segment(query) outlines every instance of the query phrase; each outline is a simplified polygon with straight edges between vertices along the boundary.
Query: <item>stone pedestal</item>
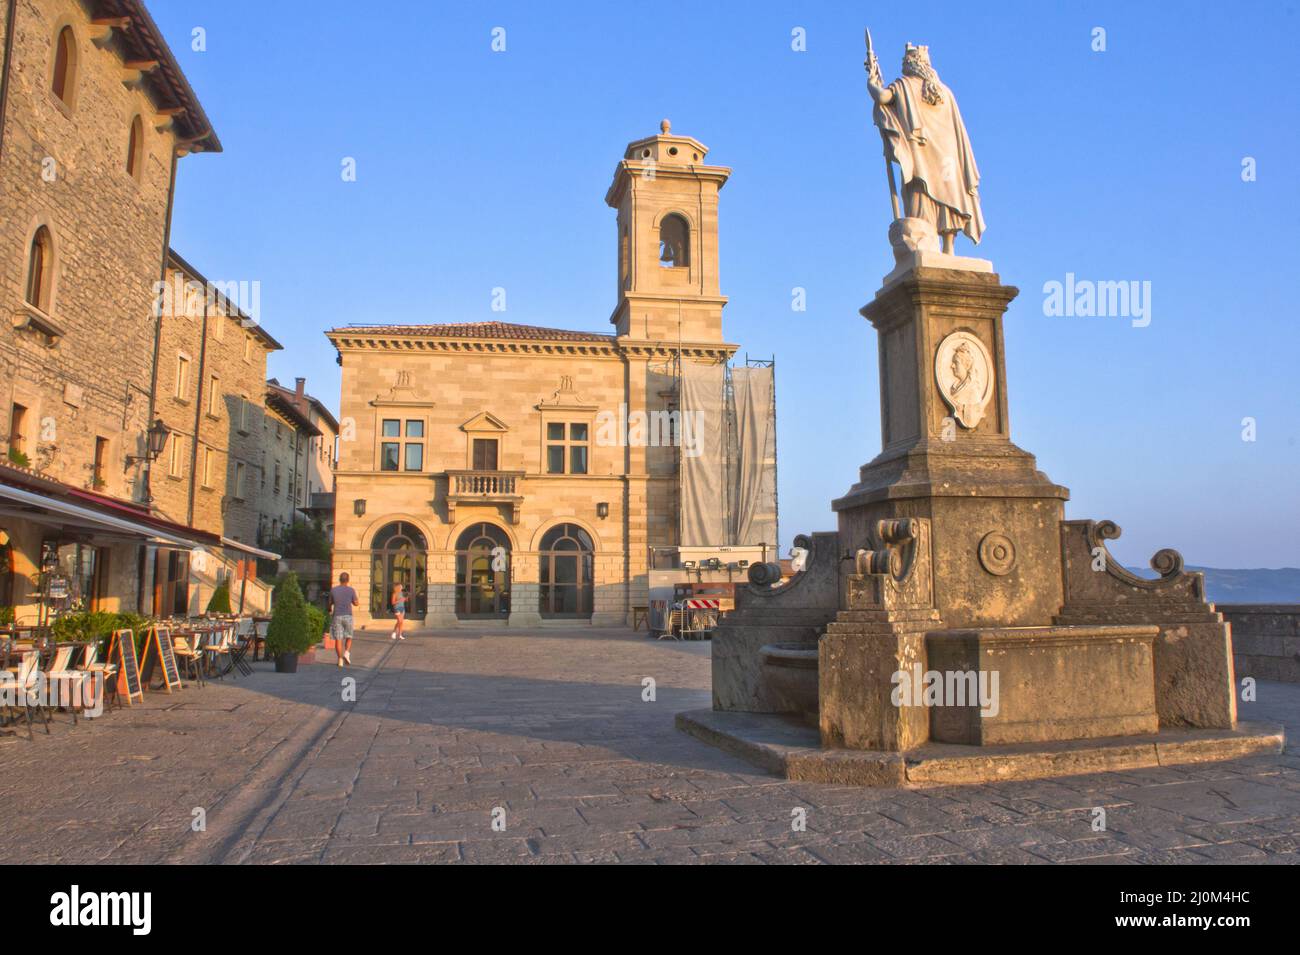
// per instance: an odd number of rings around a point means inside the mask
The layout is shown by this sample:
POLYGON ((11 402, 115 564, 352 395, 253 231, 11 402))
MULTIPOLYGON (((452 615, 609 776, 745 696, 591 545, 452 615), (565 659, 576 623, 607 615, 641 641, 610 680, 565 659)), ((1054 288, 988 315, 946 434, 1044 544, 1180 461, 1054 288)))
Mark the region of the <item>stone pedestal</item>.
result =
POLYGON ((1106 551, 1105 541, 1120 537, 1120 528, 1111 521, 1067 521, 1060 527, 1066 602, 1054 621, 1063 625, 1120 624, 1153 624, 1160 628, 1154 646, 1155 692, 1161 726, 1231 728, 1237 720, 1233 650, 1231 628, 1205 599, 1203 574, 1184 571, 1182 557, 1174 550, 1161 550, 1150 560, 1160 577, 1146 580, 1130 573, 1106 551))
POLYGON ((1017 293, 993 272, 916 267, 886 286, 862 312, 878 331, 883 451, 860 470, 859 481, 832 506, 838 515, 841 540, 849 548, 861 547, 876 520, 916 516, 930 520, 934 542, 935 606, 948 627, 1045 625, 1062 603, 1059 526, 1068 492, 1037 470, 1034 457, 1010 442, 1002 326, 1003 311, 1017 293))
POLYGON ((873 525, 851 565, 845 567, 841 597, 841 610, 819 641, 820 727, 823 746, 898 751, 922 744, 929 738, 929 713, 924 706, 902 706, 895 694, 897 674, 926 668, 925 632, 944 625, 933 605, 934 585, 931 528, 926 519, 882 520, 873 525))
POLYGON ((1156 711, 1152 647, 1158 628, 1154 626, 1078 626, 1001 628, 932 631, 926 637, 929 670, 944 677, 940 704, 931 710, 930 738, 937 742, 983 745, 1115 737, 1156 732, 1159 724, 1156 711))
POLYGON ((713 639, 713 712, 682 716, 683 728, 795 778, 872 785, 924 785, 1044 776, 1222 758, 1281 747, 1278 730, 1237 727, 1230 629, 1204 598, 1202 575, 1185 572, 1175 551, 1160 551, 1151 562, 1160 579, 1143 581, 1109 558, 1104 542, 1120 533, 1111 522, 1064 521, 1065 490, 1037 470, 1034 457, 1010 442, 1002 326, 1003 312, 1018 290, 1002 284, 989 263, 921 250, 905 258, 863 312, 878 332, 883 447, 844 496, 833 502, 839 531, 796 540, 814 553, 808 569, 776 587, 763 580, 737 590, 736 607, 713 639), (804 722, 812 710, 812 650, 816 646, 817 734, 804 722), (918 690, 938 675, 941 692, 937 700, 918 690))
POLYGON ((932 608, 894 611, 841 611, 820 641, 820 725, 822 744, 828 747, 870 750, 901 751, 921 745, 930 738, 930 710, 923 706, 900 706, 893 700, 894 673, 911 673, 916 666, 926 670, 926 631, 942 623, 932 608))
POLYGON ((815 649, 820 634, 839 608, 840 581, 838 536, 832 532, 795 537, 795 544, 809 551, 804 571, 786 586, 752 585, 737 590, 736 609, 726 615, 711 639, 713 707, 718 710, 793 713, 798 709, 783 688, 771 685, 766 679, 762 648, 771 645, 803 645, 815 649))

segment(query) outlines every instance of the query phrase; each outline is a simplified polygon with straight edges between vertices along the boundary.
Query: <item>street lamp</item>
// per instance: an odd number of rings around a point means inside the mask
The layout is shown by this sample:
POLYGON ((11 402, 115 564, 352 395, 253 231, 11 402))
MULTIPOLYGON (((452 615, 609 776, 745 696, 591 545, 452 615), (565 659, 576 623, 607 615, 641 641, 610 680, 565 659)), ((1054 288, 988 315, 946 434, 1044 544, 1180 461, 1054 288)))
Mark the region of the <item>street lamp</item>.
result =
POLYGON ((164 450, 170 431, 161 418, 156 418, 147 432, 147 446, 145 455, 128 455, 126 459, 129 468, 131 462, 142 461, 151 462, 157 459, 164 450))

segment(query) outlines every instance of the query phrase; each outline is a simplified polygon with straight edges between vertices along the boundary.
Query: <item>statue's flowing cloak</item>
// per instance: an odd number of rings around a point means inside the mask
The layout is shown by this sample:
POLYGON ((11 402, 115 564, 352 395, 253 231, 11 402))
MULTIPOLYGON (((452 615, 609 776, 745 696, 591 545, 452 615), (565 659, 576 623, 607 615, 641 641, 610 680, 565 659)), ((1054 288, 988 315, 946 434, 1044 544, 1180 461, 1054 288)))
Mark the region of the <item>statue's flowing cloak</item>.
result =
POLYGON ((885 140, 888 158, 900 166, 904 183, 920 186, 931 199, 953 211, 955 221, 964 221, 963 232, 975 242, 979 241, 985 226, 978 197, 970 193, 979 185, 979 174, 957 103, 951 91, 945 85, 943 101, 934 106, 922 97, 923 82, 919 77, 901 76, 889 86, 895 97, 886 105, 876 104, 873 117, 885 140), (951 174, 944 176, 945 157, 952 157, 951 174))

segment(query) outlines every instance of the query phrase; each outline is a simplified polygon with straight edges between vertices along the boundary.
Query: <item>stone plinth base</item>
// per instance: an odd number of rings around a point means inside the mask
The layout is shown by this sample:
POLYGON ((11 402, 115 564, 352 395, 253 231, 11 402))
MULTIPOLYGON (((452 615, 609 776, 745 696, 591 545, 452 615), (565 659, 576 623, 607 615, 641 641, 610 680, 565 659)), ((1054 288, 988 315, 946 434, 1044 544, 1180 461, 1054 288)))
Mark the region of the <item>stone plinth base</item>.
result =
POLYGON ((940 705, 930 706, 930 739, 935 742, 981 745, 1121 736, 1155 732, 1159 728, 1153 667, 1153 646, 1158 626, 1023 627, 943 630, 926 633, 927 668, 945 678, 945 691, 956 690, 960 700, 941 698, 940 705), (988 695, 987 703, 976 695, 988 695))
POLYGON ((1240 722, 1235 729, 1167 729, 1138 736, 978 747, 932 742, 904 752, 821 749, 819 731, 793 718, 772 714, 696 710, 677 713, 676 727, 702 740, 740 757, 769 772, 792 780, 833 784, 902 788, 981 784, 1006 780, 1022 780, 1219 761, 1282 751, 1286 739, 1280 726, 1240 722))

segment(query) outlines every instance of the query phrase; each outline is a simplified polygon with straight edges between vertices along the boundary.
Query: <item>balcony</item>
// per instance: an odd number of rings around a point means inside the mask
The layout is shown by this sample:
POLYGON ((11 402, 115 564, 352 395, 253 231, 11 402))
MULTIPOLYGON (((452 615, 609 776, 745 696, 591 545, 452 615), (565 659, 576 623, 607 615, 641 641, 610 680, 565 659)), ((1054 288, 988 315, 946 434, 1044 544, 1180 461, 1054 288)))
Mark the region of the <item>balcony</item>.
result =
POLYGON ((518 524, 523 496, 518 492, 525 471, 449 470, 444 472, 448 482, 447 498, 448 518, 449 523, 455 523, 455 510, 458 504, 501 504, 510 506, 510 523, 518 524))

